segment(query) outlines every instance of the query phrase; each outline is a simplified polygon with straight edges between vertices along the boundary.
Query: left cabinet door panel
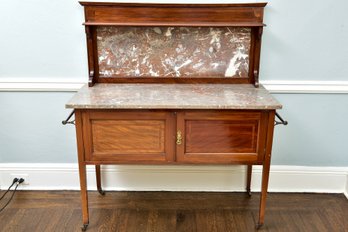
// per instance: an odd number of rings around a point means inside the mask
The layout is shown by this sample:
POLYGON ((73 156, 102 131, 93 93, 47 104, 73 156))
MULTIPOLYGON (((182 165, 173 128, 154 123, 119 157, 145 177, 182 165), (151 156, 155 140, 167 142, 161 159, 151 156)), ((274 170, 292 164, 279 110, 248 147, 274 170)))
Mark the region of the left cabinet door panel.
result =
POLYGON ((83 122, 85 153, 85 160, 107 163, 157 163, 170 162, 174 161, 174 142, 173 133, 175 124, 173 113, 162 111, 126 111, 112 110, 108 111, 102 110, 87 110, 83 112, 83 122))

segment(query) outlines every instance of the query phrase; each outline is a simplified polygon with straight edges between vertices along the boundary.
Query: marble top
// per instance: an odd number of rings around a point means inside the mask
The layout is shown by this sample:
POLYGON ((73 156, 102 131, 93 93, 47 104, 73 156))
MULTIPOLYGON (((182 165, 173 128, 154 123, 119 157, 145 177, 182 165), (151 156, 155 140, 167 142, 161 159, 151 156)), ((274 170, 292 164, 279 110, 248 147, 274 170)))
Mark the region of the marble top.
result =
POLYGON ((250 84, 95 84, 92 88, 86 85, 80 89, 66 105, 66 108, 85 109, 251 109, 279 109, 283 106, 262 86, 256 88, 250 84))
POLYGON ((219 78, 223 77, 230 78, 248 78, 249 74, 249 59, 251 39, 251 27, 167 27, 139 27, 133 26, 129 27, 119 26, 102 26, 96 28, 97 36, 97 48, 99 67, 99 73, 100 77, 112 78, 117 77, 167 77, 186 78, 191 77, 195 78, 200 77, 219 78))

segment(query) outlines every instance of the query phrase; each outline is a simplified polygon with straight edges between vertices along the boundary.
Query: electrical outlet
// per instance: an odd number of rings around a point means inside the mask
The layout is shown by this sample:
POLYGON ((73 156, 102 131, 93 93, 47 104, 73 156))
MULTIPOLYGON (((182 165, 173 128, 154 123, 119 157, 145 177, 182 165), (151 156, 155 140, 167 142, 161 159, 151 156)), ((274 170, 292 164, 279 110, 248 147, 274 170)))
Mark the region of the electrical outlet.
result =
POLYGON ((29 185, 30 181, 29 180, 29 175, 27 174, 10 174, 11 178, 11 182, 14 178, 19 178, 17 179, 23 178, 24 180, 24 182, 20 184, 23 185, 29 185))

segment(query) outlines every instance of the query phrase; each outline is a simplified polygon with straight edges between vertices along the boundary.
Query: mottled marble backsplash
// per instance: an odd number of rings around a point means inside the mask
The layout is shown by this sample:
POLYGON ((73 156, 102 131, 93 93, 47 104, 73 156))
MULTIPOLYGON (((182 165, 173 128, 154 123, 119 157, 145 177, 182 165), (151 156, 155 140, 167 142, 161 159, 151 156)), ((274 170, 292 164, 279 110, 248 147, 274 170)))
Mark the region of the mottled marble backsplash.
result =
POLYGON ((97 40, 99 63, 99 72, 101 77, 214 77, 247 78, 249 70, 249 54, 251 38, 251 32, 250 28, 235 27, 126 27, 106 26, 97 28, 97 40))

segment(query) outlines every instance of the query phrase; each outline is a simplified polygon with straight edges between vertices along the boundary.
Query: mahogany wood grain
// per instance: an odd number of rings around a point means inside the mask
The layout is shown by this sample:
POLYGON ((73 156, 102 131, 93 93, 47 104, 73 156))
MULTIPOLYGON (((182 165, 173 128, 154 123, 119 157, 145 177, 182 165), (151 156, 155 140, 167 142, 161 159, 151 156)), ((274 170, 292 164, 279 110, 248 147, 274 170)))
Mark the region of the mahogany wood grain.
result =
POLYGON ((226 4, 137 4, 131 3, 79 2, 84 6, 85 12, 85 24, 87 37, 87 41, 89 72, 89 85, 90 87, 97 83, 213 83, 242 84, 251 83, 258 87, 258 75, 254 75, 259 73, 259 58, 261 46, 260 31, 262 33, 264 8, 267 3, 226 4), (125 77, 121 78, 113 77, 99 77, 99 68, 97 48, 97 36, 94 29, 99 26, 188 26, 199 27, 203 26, 216 27, 234 26, 235 27, 249 27, 252 29, 250 49, 249 55, 250 59, 248 78, 216 78, 206 77, 192 78, 154 77, 125 77))
POLYGON ((121 154, 152 153, 164 153, 165 151, 164 147, 165 141, 165 120, 94 120, 92 118, 91 124, 93 149, 94 155, 105 153, 121 154))
POLYGON ((255 55, 256 50, 255 48, 256 38, 255 34, 256 36, 255 30, 257 30, 257 28, 251 28, 251 39, 249 53, 250 53, 249 56, 250 57, 249 62, 249 72, 248 70, 249 77, 249 81, 250 83, 255 85, 257 80, 255 80, 254 71, 254 67, 255 59, 253 58, 255 55))
POLYGON ((262 26, 257 28, 254 28, 252 31, 252 45, 253 49, 252 54, 253 52, 252 61, 252 68, 253 66, 252 72, 250 72, 248 73, 253 75, 253 80, 257 88, 259 85, 259 78, 260 62, 261 46, 261 42, 263 30, 262 26))
MULTIPOLYGON (((260 60, 261 40, 263 28, 263 14, 266 3, 238 4, 144 4, 124 3, 80 2, 84 6, 87 41, 89 73, 89 87, 96 83, 207 83, 232 84, 244 84, 251 83, 258 87, 258 79, 260 60), (96 30, 97 26, 204 26, 219 27, 223 26, 250 27, 251 31, 249 74, 248 78, 214 78, 210 77, 190 78, 167 78, 163 77, 129 78, 111 78, 99 77, 99 68, 96 30)), ((161 110, 143 110, 139 109, 127 110, 110 110, 76 109, 76 126, 83 223, 88 225, 89 219, 86 174, 86 164, 96 165, 97 179, 97 187, 101 190, 100 169, 100 164, 248 164, 247 179, 247 191, 250 192, 252 165, 257 164, 263 165, 262 178, 262 189, 259 212, 258 225, 262 225, 264 222, 274 125, 275 110, 173 110, 169 109, 161 110), (177 131, 182 131, 181 143, 175 144, 177 131)), ((217 224, 221 225, 221 221, 212 221, 204 227, 195 227, 198 229, 207 227, 212 228, 217 224)), ((206 217, 199 214, 195 215, 199 220, 206 221, 206 217)), ((150 214, 152 222, 160 214, 150 214)), ((175 223, 169 226, 160 228, 171 228, 175 223)), ((151 226, 151 230, 159 229, 151 226)))
POLYGON ((86 149, 86 161, 92 161, 135 162, 141 161, 158 162, 172 162, 174 159, 174 150, 172 137, 174 128, 173 119, 174 114, 170 112, 158 111, 154 112, 142 111, 126 112, 128 111, 99 111, 89 110, 84 113, 84 125, 86 149))
POLYGON ((135 24, 133 23, 135 22, 116 22, 112 23, 106 22, 86 22, 82 25, 89 26, 145 26, 171 26, 180 27, 184 26, 203 27, 209 27, 213 26, 224 27, 249 27, 254 28, 267 26, 265 24, 261 23, 257 23, 239 22, 219 23, 215 24, 207 22, 208 23, 197 23, 190 25, 189 25, 185 22, 181 23, 171 22, 172 23, 169 22, 164 25, 163 23, 159 22, 150 22, 152 23, 146 22, 139 22, 135 24))
POLYGON ((98 165, 95 165, 96 179, 97 188, 98 192, 102 193, 103 189, 102 191, 101 178, 101 169, 100 165, 96 164, 98 165))
POLYGON ((246 186, 246 190, 249 195, 251 195, 251 186, 252 170, 252 165, 248 164, 250 165, 247 165, 247 171, 246 186))
POLYGON ((93 27, 85 27, 86 36, 87 44, 87 48, 88 64, 89 70, 88 75, 89 77, 88 82, 89 86, 93 86, 95 82, 96 81, 94 77, 95 75, 95 68, 94 51, 95 53, 93 46, 94 42, 93 37, 95 33, 95 28, 93 27))
POLYGON ((91 33, 92 41, 92 45, 91 49, 93 50, 92 55, 93 53, 93 66, 94 68, 93 73, 90 73, 90 77, 89 75, 90 81, 92 78, 92 81, 89 82, 89 86, 91 86, 97 81, 97 77, 99 77, 99 60, 98 56, 97 39, 97 32, 96 27, 91 27, 92 35, 91 33))
POLYGON ((119 25, 135 26, 136 25, 150 25, 181 26, 189 24, 193 26, 221 26, 234 25, 241 26, 245 25, 258 26, 263 26, 263 8, 267 3, 249 4, 199 4, 195 5, 191 4, 137 4, 118 3, 112 4, 108 3, 90 4, 87 2, 80 2, 85 8, 86 25, 104 24, 102 25, 113 23, 119 25))
MULTIPOLYGON (((260 110, 138 110, 81 110, 76 110, 76 124, 79 158, 79 168, 83 217, 84 224, 89 223, 86 178, 86 164, 92 164, 96 165, 105 164, 129 163, 140 164, 164 163, 187 164, 185 163, 202 164, 249 164, 263 164, 262 188, 259 217, 259 225, 264 224, 264 218, 270 163, 270 153, 272 146, 275 110, 268 111, 260 110), (176 145, 176 153, 174 144, 177 130, 182 132, 182 143, 176 145)), ((251 170, 248 166, 247 189, 250 193, 251 170)), ((100 172, 97 181, 98 189, 101 189, 100 172)))
POLYGON ((262 175, 261 194, 260 201, 259 216, 258 225, 256 226, 261 227, 264 223, 265 212, 266 206, 266 201, 267 193, 269 178, 271 155, 273 141, 274 123, 275 115, 275 111, 271 111, 269 114, 268 118, 267 131, 266 150, 263 164, 262 175))
POLYGON ((82 112, 79 110, 75 110, 75 120, 76 136, 77 140, 78 158, 79 173, 80 185, 81 202, 82 214, 83 224, 89 224, 88 200, 87 187, 86 167, 84 154, 85 154, 85 148, 83 138, 83 132, 82 125, 83 127, 82 116, 82 112))
POLYGON ((177 84, 175 83, 182 84, 194 83, 197 84, 212 84, 216 83, 223 84, 253 84, 252 79, 248 78, 216 78, 202 77, 196 78, 192 77, 188 78, 165 78, 157 77, 159 78, 149 77, 134 78, 132 77, 117 78, 115 77, 109 78, 101 77, 97 77, 96 80, 97 83, 158 83, 177 84))
POLYGON ((185 132, 186 138, 185 142, 186 148, 186 153, 254 153, 256 152, 258 121, 239 121, 230 119, 224 120, 209 120, 199 119, 197 120, 186 120, 185 125, 185 132))
POLYGON ((265 136, 266 132, 265 127, 265 120, 268 114, 264 112, 252 111, 186 111, 184 112, 179 112, 177 118, 177 130, 183 131, 183 140, 182 144, 178 145, 176 155, 178 162, 199 163, 241 163, 239 162, 257 163, 264 156, 265 136))
POLYGON ((207 4, 190 4, 178 3, 180 4, 174 3, 133 3, 111 2, 107 2, 79 1, 80 5, 85 6, 96 6, 94 7, 103 6, 107 6, 114 7, 112 6, 125 7, 146 7, 150 8, 154 7, 158 7, 185 8, 190 8, 203 7, 207 8, 212 7, 260 7, 265 7, 267 4, 267 2, 242 3, 233 3, 231 4, 227 3, 215 4, 211 3, 207 4))

